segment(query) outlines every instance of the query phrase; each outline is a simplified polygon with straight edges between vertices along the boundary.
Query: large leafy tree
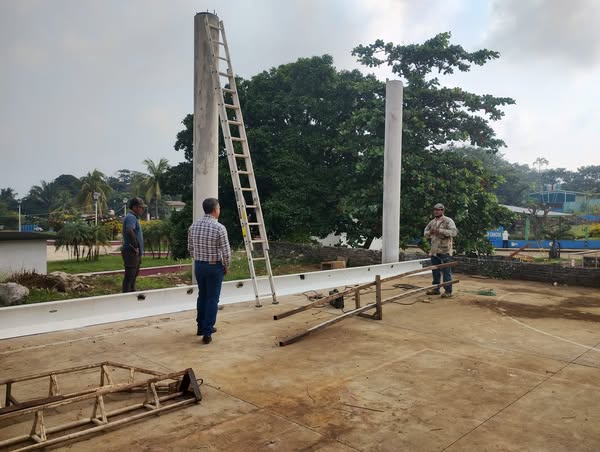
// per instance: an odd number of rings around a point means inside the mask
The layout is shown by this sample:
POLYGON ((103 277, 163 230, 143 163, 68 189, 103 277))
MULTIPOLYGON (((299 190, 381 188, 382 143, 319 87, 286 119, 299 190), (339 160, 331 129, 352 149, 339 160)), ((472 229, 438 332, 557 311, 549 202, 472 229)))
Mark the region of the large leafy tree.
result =
MULTIPOLYGON (((354 71, 336 71, 331 57, 326 56, 307 58, 263 72, 247 80, 238 80, 238 88, 268 231, 271 238, 304 240, 313 235, 324 235, 330 231, 346 232, 353 243, 368 246, 372 239, 381 235, 385 84, 373 76, 354 71)), ((493 190, 502 179, 484 167, 475 159, 466 159, 447 146, 459 141, 493 154, 504 144, 495 134, 488 122, 502 118, 501 106, 513 103, 513 99, 473 94, 458 88, 446 88, 430 73, 436 69, 449 76, 455 70, 468 71, 472 64, 480 65, 498 56, 495 52, 484 50, 472 53, 449 43, 450 34, 441 34, 421 45, 396 46, 378 41, 370 46, 359 46, 354 52, 364 64, 375 66, 388 62, 396 73, 406 81, 403 135, 402 214, 402 243, 419 237, 431 214, 431 205, 442 200, 457 220, 462 232, 458 245, 460 249, 471 252, 486 252, 485 229, 506 222, 507 212, 498 206, 493 190), (386 60, 378 60, 378 53, 386 53, 386 60)), ((188 160, 185 165, 170 171, 167 185, 170 191, 175 180, 186 181, 185 187, 191 187, 192 131, 193 117, 189 115, 184 121, 186 128, 177 135, 176 149, 184 151, 188 160)), ((225 223, 238 223, 226 159, 220 158, 220 199, 229 207, 223 211, 225 223)))
POLYGON ((383 85, 372 76, 364 76, 358 71, 337 71, 330 56, 306 58, 261 73, 240 85, 244 115, 266 222, 271 237, 304 240, 313 235, 324 235, 332 231, 337 218, 341 191, 355 171, 356 157, 371 145, 354 138, 363 134, 364 126, 361 122, 361 114, 364 109, 371 111, 382 105, 383 85))
MULTIPOLYGON (((421 235, 422 228, 431 215, 431 207, 436 202, 443 202, 454 217, 461 232, 457 241, 458 249, 468 252, 484 252, 489 247, 484 233, 486 229, 507 221, 508 211, 499 207, 493 191, 500 180, 475 162, 459 158, 448 146, 454 143, 463 143, 494 153, 505 144, 496 135, 489 122, 499 120, 503 115, 501 107, 515 103, 512 98, 473 94, 458 87, 446 88, 433 73, 449 76, 456 71, 469 71, 473 65, 482 65, 498 57, 499 53, 485 49, 471 52, 450 43, 451 33, 441 33, 421 44, 396 45, 379 40, 369 45, 356 47, 353 52, 360 62, 370 67, 386 64, 404 81, 402 198, 401 205, 401 242, 405 243, 421 235)), ((380 149, 375 148, 363 154, 364 159, 373 160, 359 166, 356 176, 361 186, 372 186, 371 190, 360 193, 351 192, 346 201, 346 223, 361 224, 360 235, 351 234, 355 241, 381 236, 381 177, 383 166, 380 149)))
MULTIPOLYGON (((359 144, 353 138, 362 136, 361 132, 347 132, 356 127, 362 127, 364 111, 382 106, 383 84, 371 76, 364 76, 358 71, 337 71, 330 56, 326 55, 321 57, 306 58, 262 72, 249 80, 239 79, 237 83, 256 176, 269 236, 274 239, 306 240, 312 235, 325 235, 333 230, 337 220, 340 192, 343 180, 353 175, 357 155, 370 144, 359 144), (340 128, 342 122, 348 125, 340 128)), ((164 191, 173 195, 182 194, 185 201, 191 201, 191 174, 193 117, 189 114, 183 121, 185 129, 178 133, 175 149, 184 152, 187 161, 170 169, 164 191)), ((240 239, 239 223, 227 161, 221 143, 220 152, 220 197, 223 204, 222 221, 229 226, 234 243, 240 239)))

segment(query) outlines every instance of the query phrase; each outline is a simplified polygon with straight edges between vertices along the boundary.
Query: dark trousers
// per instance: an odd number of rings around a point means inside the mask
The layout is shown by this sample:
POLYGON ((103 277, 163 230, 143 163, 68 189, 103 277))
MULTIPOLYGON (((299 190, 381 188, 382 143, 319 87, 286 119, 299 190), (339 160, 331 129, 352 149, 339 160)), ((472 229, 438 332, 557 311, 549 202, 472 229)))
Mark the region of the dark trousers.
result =
POLYGON ((503 248, 507 248, 509 247, 509 243, 508 240, 503 240, 503 248))
POLYGON ((132 250, 122 250, 121 254, 124 262, 124 268, 125 270, 122 287, 122 293, 133 292, 137 291, 135 285, 137 276, 138 276, 141 263, 141 257, 132 250))
POLYGON ((197 319, 198 332, 204 336, 211 336, 213 328, 216 322, 219 300, 224 273, 224 266, 219 262, 212 264, 205 261, 194 261, 194 270, 198 286, 197 309, 197 319))
MULTIPOLYGON (((445 268, 432 270, 433 281, 432 285, 440 284, 441 276, 443 272, 443 282, 452 281, 452 267, 447 267, 445 268)), ((438 265, 450 262, 450 254, 439 254, 431 256, 431 261, 432 265, 438 265)), ((443 287, 446 293, 451 294, 452 292, 452 284, 443 287)))

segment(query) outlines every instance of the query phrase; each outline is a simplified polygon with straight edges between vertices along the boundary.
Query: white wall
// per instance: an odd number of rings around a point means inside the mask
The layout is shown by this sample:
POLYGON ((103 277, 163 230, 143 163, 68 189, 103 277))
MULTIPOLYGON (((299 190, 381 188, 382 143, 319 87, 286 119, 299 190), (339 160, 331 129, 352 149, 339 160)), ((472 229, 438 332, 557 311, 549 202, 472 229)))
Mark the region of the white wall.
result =
MULTIPOLYGON (((337 235, 333 233, 329 233, 325 238, 321 238, 314 236, 310 238, 314 240, 322 246, 337 246, 348 247, 346 233, 342 233, 341 235, 337 235)), ((372 241, 369 251, 370 250, 378 251, 382 250, 382 238, 377 238, 372 241)))
POLYGON ((8 275, 19 272, 26 271, 34 271, 40 274, 47 274, 46 239, 42 240, 0 241, 0 275, 8 275))

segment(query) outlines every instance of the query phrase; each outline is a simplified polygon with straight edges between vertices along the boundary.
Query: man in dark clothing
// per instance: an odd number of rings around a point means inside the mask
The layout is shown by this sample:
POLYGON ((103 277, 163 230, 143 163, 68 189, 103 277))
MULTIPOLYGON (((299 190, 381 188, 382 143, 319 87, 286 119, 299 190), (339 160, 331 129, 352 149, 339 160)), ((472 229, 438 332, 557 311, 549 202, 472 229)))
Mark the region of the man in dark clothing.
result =
POLYGON ((203 335, 202 343, 207 344, 211 342, 217 315, 220 294, 223 278, 227 272, 231 262, 231 252, 226 228, 218 222, 220 211, 219 201, 215 198, 207 198, 203 202, 204 217, 197 220, 190 226, 188 233, 188 249, 194 261, 194 272, 199 290, 197 300, 197 335, 203 335))
POLYGON ((122 255, 124 263, 125 272, 123 280, 122 291, 123 293, 136 291, 135 284, 139 271, 144 249, 144 245, 143 234, 139 219, 145 208, 144 201, 138 197, 133 197, 128 204, 130 210, 124 218, 123 223, 123 238, 122 255))

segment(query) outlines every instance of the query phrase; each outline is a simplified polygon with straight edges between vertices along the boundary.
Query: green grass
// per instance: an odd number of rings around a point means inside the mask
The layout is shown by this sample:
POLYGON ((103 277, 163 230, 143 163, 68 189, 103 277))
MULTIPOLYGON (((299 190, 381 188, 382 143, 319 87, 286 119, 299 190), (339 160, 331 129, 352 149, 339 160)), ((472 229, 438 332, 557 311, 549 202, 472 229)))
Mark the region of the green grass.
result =
MULTIPOLYGON (((121 256, 117 255, 101 255, 98 260, 94 261, 81 260, 77 261, 73 260, 51 261, 47 264, 47 272, 60 271, 73 274, 78 273, 84 273, 117 270, 123 270, 123 261, 121 256)), ((142 260, 142 268, 181 264, 190 264, 192 259, 177 260, 170 258, 153 258, 150 256, 144 256, 142 260)))
MULTIPOLYGON (((47 289, 31 288, 30 293, 26 300, 26 304, 77 298, 82 298, 121 293, 122 275, 111 275, 109 276, 96 276, 88 278, 86 282, 92 286, 89 290, 78 292, 65 293, 47 289)), ((136 284, 138 290, 149 290, 173 287, 177 284, 191 284, 191 270, 189 271, 180 273, 164 274, 158 276, 138 277, 136 284)))
MULTIPOLYGON (((91 286, 87 291, 64 293, 46 289, 30 288, 30 294, 26 300, 27 304, 113 294, 121 292, 122 275, 105 275, 85 278, 85 282, 91 286)), ((94 262, 82 261, 60 261, 48 262, 48 272, 55 271, 63 271, 69 273, 83 273, 123 269, 123 264, 120 256, 100 256, 99 260, 94 262)), ((188 270, 177 273, 164 273, 160 275, 138 277, 136 285, 138 290, 148 290, 174 287, 178 284, 192 284, 191 265, 188 270)), ((271 262, 274 275, 311 272, 319 270, 319 265, 312 263, 304 263, 294 260, 276 259, 271 262)), ((244 252, 235 251, 233 255, 232 263, 224 281, 246 279, 250 277, 247 260, 244 252)), ((146 258, 141 261, 143 267, 177 264, 191 264, 191 259, 177 261, 170 259, 158 259, 146 258)), ((257 276, 264 275, 264 263, 256 262, 257 276)))

